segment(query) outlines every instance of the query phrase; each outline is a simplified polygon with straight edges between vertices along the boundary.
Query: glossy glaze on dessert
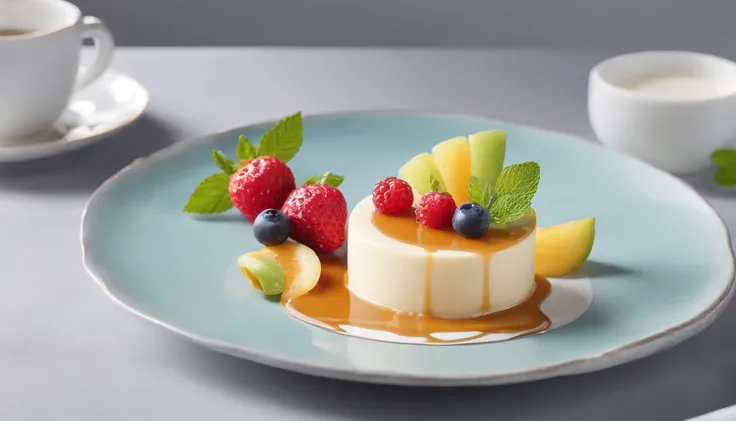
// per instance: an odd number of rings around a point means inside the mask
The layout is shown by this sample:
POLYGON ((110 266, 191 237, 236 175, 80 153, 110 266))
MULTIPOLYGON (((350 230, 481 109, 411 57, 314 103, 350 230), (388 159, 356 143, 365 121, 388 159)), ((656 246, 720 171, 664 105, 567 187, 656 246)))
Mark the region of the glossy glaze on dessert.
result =
MULTIPOLYGON (((324 255, 319 258, 322 263, 321 277, 316 287, 308 293, 283 304, 291 315, 316 326, 340 333, 347 333, 351 327, 385 332, 406 337, 423 338, 426 343, 463 343, 491 334, 511 334, 515 336, 527 335, 543 331, 550 327, 550 320, 541 310, 541 304, 550 293, 552 285, 543 277, 535 277, 533 290, 526 300, 510 308, 485 315, 469 318, 439 318, 431 316, 429 286, 424 300, 427 307, 425 314, 416 314, 399 312, 367 302, 358 297, 347 288, 347 265, 342 255, 324 255), (442 333, 451 333, 462 339, 446 339, 442 333)), ((373 223, 384 234, 403 242, 414 244, 427 250, 427 262, 431 262, 433 251, 448 249, 477 253, 489 261, 494 251, 501 250, 529 235, 533 228, 525 227, 506 229, 492 229, 485 238, 472 240, 463 238, 450 231, 425 229, 418 226, 411 216, 395 217, 374 214, 373 223)), ((293 258, 281 251, 276 253, 278 260, 287 263, 293 258)), ((293 265, 285 265, 288 277, 296 275, 291 272, 296 269, 293 265)), ((486 306, 490 299, 484 296, 483 302, 486 306)), ((489 294, 485 288, 483 294, 489 294)))
POLYGON ((483 264, 482 303, 480 313, 485 314, 491 312, 490 293, 490 264, 493 254, 516 244, 532 233, 536 224, 535 215, 531 210, 530 223, 506 228, 491 227, 482 238, 470 239, 460 236, 450 227, 440 230, 426 228, 417 223, 414 214, 395 216, 388 216, 377 212, 373 213, 371 222, 382 234, 401 242, 423 248, 426 252, 425 291, 425 301, 422 314, 432 316, 431 295, 431 270, 434 253, 440 250, 446 250, 468 252, 475 254, 481 257, 483 264))
POLYGON ((467 239, 457 234, 449 227, 444 230, 436 230, 420 226, 412 216, 387 216, 376 212, 369 196, 356 205, 351 213, 348 228, 348 287, 353 294, 367 301, 399 312, 420 314, 441 318, 470 318, 509 308, 527 299, 534 288, 534 249, 536 222, 533 212, 503 227, 492 226, 487 235, 478 239, 467 239))

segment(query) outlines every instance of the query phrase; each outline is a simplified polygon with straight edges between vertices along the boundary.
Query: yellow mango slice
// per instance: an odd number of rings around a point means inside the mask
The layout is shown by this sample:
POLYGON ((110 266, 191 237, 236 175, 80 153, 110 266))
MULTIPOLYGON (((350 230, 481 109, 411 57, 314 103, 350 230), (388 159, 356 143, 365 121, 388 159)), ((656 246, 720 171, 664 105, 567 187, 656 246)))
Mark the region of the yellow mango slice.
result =
POLYGON ((471 171, 471 163, 470 146, 467 138, 463 137, 456 137, 437 144, 432 148, 432 154, 435 163, 442 177, 447 193, 451 194, 457 206, 471 201, 468 192, 468 183, 470 179, 471 171))
POLYGON ((537 229, 535 244, 535 273, 548 277, 558 277, 566 274, 580 267, 587 259, 591 252, 594 243, 595 231, 595 219, 591 217, 537 229))

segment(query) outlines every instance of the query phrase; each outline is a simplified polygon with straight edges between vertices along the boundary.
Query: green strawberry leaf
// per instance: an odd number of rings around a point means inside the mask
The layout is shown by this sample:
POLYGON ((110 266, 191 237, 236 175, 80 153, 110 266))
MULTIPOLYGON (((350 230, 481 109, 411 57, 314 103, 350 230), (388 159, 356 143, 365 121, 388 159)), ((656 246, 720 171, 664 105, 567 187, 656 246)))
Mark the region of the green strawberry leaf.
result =
POLYGON ((307 178, 303 184, 327 184, 337 188, 342 184, 344 180, 344 176, 339 175, 329 172, 324 173, 324 174, 307 178))
POLYGON ((272 156, 277 158, 286 163, 294 157, 298 152, 301 146, 303 138, 303 128, 301 112, 298 112, 281 120, 264 134, 260 139, 257 150, 257 156, 272 156))
POLYGON ((736 186, 736 166, 731 166, 727 167, 722 167, 717 169, 713 176, 713 180, 718 184, 725 187, 731 187, 736 186))
POLYGON ((497 180, 494 189, 494 195, 491 201, 490 210, 493 224, 503 224, 515 221, 525 215, 531 207, 531 201, 537 190, 541 174, 539 165, 535 162, 525 162, 525 163, 510 165, 502 170, 497 180))
POLYGON ((477 177, 471 177, 467 188, 470 199, 484 207, 490 208, 494 189, 492 183, 477 177))
POLYGON ((221 151, 214 149, 212 152, 212 156, 213 160, 218 167, 228 176, 233 174, 235 170, 234 169, 234 162, 225 156, 221 151))
POLYGON ((239 135, 238 142, 236 150, 237 157, 240 162, 247 161, 252 159, 256 157, 256 150, 249 140, 245 135, 239 135))
POLYGON ((212 214, 224 212, 230 209, 232 205, 229 194, 229 176, 224 173, 218 173, 208 177, 197 186, 191 195, 188 202, 183 209, 184 212, 198 214, 212 214))

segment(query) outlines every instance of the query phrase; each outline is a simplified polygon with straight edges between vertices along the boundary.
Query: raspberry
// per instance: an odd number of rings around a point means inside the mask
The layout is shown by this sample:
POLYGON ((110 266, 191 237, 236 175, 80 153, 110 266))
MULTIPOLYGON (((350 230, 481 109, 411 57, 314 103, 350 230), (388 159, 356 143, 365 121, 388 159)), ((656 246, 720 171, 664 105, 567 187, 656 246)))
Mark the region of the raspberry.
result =
POLYGON ((394 177, 389 177, 376 183, 372 195, 373 202, 376 209, 381 213, 389 215, 398 215, 409 211, 412 207, 414 199, 412 188, 407 182, 394 177))
POLYGON ((274 157, 268 156, 263 156, 251 160, 242 168, 230 177, 229 190, 231 201, 235 207, 251 222, 265 209, 273 208, 277 209, 281 207, 287 197, 296 186, 294 177, 292 172, 284 162, 274 157))
POLYGON ((422 197, 416 211, 416 219, 418 223, 429 228, 438 229, 442 229, 451 225, 453 216, 456 209, 455 202, 451 195, 445 193, 429 192, 422 197))
POLYGON ((346 237, 347 205, 343 194, 336 188, 330 185, 322 184, 307 184, 291 192, 280 210, 291 220, 291 238, 311 248, 318 253, 329 253, 335 251, 343 245, 346 237))

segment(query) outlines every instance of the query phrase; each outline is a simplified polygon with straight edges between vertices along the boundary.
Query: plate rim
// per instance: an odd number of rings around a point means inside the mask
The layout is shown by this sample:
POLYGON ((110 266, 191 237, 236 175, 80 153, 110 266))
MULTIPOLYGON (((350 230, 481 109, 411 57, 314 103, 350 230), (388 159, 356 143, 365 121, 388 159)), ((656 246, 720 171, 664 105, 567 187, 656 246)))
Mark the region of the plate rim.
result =
POLYGON ((722 217, 705 197, 685 181, 667 172, 635 158, 572 134, 479 114, 398 108, 394 109, 375 109, 302 113, 304 118, 348 116, 352 115, 403 114, 433 117, 467 118, 494 121, 565 137, 639 163, 679 184, 698 198, 713 212, 726 238, 726 244, 731 256, 731 267, 730 280, 719 296, 708 306, 695 316, 669 328, 598 354, 557 363, 485 375, 431 375, 396 373, 353 368, 349 369, 334 368, 330 365, 299 361, 293 358, 273 357, 248 347, 233 345, 227 342, 207 338, 180 328, 147 313, 113 292, 104 277, 89 256, 89 211, 119 178, 127 173, 168 157, 182 150, 204 144, 221 135, 238 130, 277 123, 278 118, 269 118, 236 126, 170 145, 149 155, 137 158, 104 181, 90 196, 82 211, 80 228, 83 268, 108 298, 123 308, 149 322, 162 327, 194 343, 219 352, 260 364, 297 373, 347 381, 404 386, 445 387, 486 386, 527 382, 562 376, 588 373, 624 364, 672 347, 696 335, 718 318, 729 303, 736 288, 736 258, 728 228, 722 217))
POLYGON ((32 143, 25 145, 0 145, 0 163, 7 163, 28 161, 57 155, 75 150, 94 143, 118 132, 141 118, 150 104, 151 93, 145 86, 132 76, 123 72, 110 67, 101 76, 108 75, 118 78, 125 78, 137 85, 141 92, 142 104, 136 113, 112 126, 108 126, 105 130, 81 137, 70 139, 64 137, 44 142, 32 143))

